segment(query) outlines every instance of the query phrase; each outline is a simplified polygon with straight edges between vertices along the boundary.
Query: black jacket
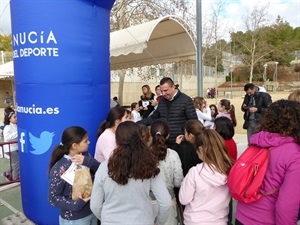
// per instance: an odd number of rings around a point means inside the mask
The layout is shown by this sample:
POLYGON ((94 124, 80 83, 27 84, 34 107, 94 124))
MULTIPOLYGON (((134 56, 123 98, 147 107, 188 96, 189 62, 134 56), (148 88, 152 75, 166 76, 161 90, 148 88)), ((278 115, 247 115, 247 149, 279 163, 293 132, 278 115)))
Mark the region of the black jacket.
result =
MULTIPOLYGON (((272 102, 271 96, 267 93, 263 92, 255 92, 254 97, 255 102, 255 106, 258 110, 255 114, 255 120, 259 122, 261 118, 261 117, 266 111, 268 107, 272 102)), ((250 96, 246 94, 244 98, 244 100, 242 104, 241 109, 244 113, 244 120, 249 120, 250 113, 249 113, 248 109, 243 108, 244 103, 245 104, 249 107, 251 107, 249 105, 251 97, 250 96)))
POLYGON ((190 168, 195 166, 198 164, 203 162, 198 156, 198 155, 194 146, 190 143, 186 141, 184 141, 180 144, 174 144, 172 149, 177 152, 180 158, 182 164, 183 174, 185 177, 188 172, 190 168))
POLYGON ((150 117, 141 120, 136 123, 142 123, 148 126, 151 125, 154 120, 159 119, 166 121, 169 127, 170 135, 169 139, 168 139, 167 143, 175 143, 176 137, 181 134, 183 134, 183 129, 185 125, 186 121, 194 119, 194 120, 198 120, 196 113, 194 105, 192 99, 188 96, 178 90, 178 92, 175 96, 173 100, 169 101, 164 98, 160 100, 157 108, 150 117))
POLYGON ((149 105, 146 107, 149 109, 145 110, 140 110, 140 115, 141 113, 142 118, 144 118, 148 117, 149 113, 150 115, 153 110, 154 110, 154 106, 152 106, 152 101, 154 101, 154 95, 155 97, 154 93, 152 93, 150 98, 145 98, 142 94, 140 97, 141 100, 139 102, 139 106, 143 106, 142 102, 145 101, 149 101, 149 105))

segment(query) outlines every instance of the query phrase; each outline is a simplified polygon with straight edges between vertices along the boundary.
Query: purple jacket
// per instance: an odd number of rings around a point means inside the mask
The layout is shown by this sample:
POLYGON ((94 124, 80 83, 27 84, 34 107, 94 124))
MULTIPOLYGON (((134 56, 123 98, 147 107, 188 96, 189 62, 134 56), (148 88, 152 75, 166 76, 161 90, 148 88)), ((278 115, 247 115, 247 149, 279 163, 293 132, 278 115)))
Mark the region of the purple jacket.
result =
POLYGON ((249 204, 238 202, 236 217, 241 223, 248 225, 293 225, 297 224, 297 218, 300 205, 300 146, 293 137, 285 137, 279 134, 262 131, 251 136, 250 139, 250 143, 256 145, 263 147, 272 148, 270 152, 269 163, 262 187, 262 193, 267 192, 271 190, 278 189, 278 191, 271 195, 264 196, 259 200, 249 204))

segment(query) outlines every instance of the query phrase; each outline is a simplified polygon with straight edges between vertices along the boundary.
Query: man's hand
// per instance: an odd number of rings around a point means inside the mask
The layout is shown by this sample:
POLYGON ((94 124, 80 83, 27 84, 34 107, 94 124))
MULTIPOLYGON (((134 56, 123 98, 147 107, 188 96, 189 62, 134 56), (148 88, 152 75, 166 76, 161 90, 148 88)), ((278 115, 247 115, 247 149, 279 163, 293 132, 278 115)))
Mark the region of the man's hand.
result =
POLYGON ((245 104, 243 104, 242 108, 243 106, 243 109, 248 109, 247 105, 245 104))
POLYGON ((259 110, 255 107, 250 107, 249 110, 251 113, 254 113, 258 111, 259 110))

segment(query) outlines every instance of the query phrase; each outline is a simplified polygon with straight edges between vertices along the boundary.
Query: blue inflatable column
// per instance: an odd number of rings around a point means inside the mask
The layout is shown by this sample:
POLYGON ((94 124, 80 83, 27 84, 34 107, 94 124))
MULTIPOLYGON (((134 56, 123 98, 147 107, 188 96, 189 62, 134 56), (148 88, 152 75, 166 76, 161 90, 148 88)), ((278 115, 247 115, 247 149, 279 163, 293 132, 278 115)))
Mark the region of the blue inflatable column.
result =
POLYGON ((40 225, 48 224, 53 225, 58 224, 58 210, 48 203, 48 167, 53 147, 60 143, 61 134, 66 127, 73 125, 81 126, 88 130, 91 141, 90 150, 93 155, 94 151, 96 131, 100 123, 106 116, 109 110, 110 100, 109 20, 110 10, 115 0, 35 0, 31 1, 25 0, 11 0, 12 33, 17 107, 20 163, 22 204, 25 215, 34 222, 40 225))

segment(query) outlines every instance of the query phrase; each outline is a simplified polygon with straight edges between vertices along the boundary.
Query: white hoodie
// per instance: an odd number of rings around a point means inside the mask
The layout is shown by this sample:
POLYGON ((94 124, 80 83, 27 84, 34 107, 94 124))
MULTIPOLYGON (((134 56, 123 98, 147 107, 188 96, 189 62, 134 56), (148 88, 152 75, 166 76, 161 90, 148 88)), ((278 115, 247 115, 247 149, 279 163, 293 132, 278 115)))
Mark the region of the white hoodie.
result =
MULTIPOLYGON (((10 124, 5 126, 3 132, 4 142, 10 142, 19 140, 17 138, 18 132, 17 128, 17 124, 14 124, 10 123, 10 124)), ((10 144, 10 151, 17 151, 18 149, 18 144, 10 144)), ((9 152, 9 145, 5 145, 4 148, 4 152, 9 152)))
POLYGON ((186 176, 183 181, 180 188, 179 195, 179 199, 181 204, 186 205, 184 212, 184 224, 187 225, 205 224, 206 225, 227 225, 227 216, 229 212, 229 206, 230 196, 229 191, 227 185, 227 176, 218 172, 214 168, 214 171, 206 164, 201 163, 191 168, 186 176))

